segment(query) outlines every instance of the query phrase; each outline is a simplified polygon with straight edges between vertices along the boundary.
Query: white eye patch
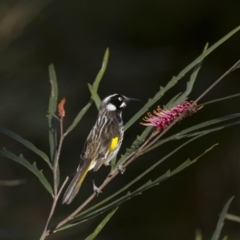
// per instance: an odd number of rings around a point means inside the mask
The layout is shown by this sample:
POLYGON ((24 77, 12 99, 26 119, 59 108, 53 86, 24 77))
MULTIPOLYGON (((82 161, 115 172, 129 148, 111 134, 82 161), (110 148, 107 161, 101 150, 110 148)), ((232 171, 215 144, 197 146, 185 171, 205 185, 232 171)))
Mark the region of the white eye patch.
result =
POLYGON ((109 111, 115 111, 116 110, 116 106, 112 105, 114 104, 109 103, 108 105, 107 103, 106 109, 109 111))
POLYGON ((123 100, 122 97, 119 97, 118 100, 121 101, 123 100))

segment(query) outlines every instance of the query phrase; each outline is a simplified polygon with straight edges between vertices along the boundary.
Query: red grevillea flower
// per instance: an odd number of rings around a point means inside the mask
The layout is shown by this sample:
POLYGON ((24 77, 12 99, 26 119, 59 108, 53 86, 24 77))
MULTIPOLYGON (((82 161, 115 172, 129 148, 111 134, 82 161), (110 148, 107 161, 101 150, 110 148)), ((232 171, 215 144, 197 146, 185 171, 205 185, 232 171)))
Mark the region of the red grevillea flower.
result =
POLYGON ((186 117, 191 115, 199 110, 199 106, 197 106, 197 104, 192 101, 188 102, 189 101, 186 101, 182 103, 178 105, 177 105, 170 110, 166 109, 161 109, 158 105, 158 108, 152 112, 154 113, 152 115, 150 112, 146 114, 148 115, 142 119, 145 121, 141 124, 145 126, 151 126, 155 127, 159 130, 163 130, 169 126, 172 122, 178 118, 180 118, 177 120, 181 120, 186 117))
POLYGON ((65 111, 64 106, 66 101, 64 97, 58 105, 58 113, 59 117, 64 117, 65 115, 65 111))

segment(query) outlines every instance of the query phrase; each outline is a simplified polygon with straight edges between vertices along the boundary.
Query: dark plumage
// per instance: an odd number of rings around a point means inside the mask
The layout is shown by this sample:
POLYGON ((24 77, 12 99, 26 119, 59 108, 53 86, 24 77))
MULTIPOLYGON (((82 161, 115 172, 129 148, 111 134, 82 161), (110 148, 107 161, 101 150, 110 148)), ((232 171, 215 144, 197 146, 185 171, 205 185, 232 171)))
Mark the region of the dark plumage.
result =
MULTIPOLYGON (((74 177, 68 187, 63 197, 63 203, 70 204, 78 192, 85 177, 88 171, 92 169, 94 173, 104 164, 109 166, 109 162, 115 157, 119 150, 122 143, 124 133, 123 129, 122 112, 123 108, 127 107, 127 102, 135 99, 128 98, 122 95, 118 94, 114 94, 105 98, 102 102, 99 111, 98 117, 96 122, 89 134, 85 142, 82 152, 80 156, 80 163, 76 173, 74 177)), ((99 192, 98 188, 95 185, 93 180, 94 191, 99 192)))

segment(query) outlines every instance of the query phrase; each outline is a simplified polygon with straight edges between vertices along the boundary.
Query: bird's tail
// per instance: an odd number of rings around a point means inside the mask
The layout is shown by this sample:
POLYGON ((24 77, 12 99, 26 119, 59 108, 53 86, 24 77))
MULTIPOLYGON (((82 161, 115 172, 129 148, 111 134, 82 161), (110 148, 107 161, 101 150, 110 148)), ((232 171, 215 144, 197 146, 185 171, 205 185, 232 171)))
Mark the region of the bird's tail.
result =
POLYGON ((88 168, 79 168, 77 171, 77 172, 69 185, 65 193, 64 194, 62 204, 70 204, 77 194, 87 173, 88 172, 88 168))

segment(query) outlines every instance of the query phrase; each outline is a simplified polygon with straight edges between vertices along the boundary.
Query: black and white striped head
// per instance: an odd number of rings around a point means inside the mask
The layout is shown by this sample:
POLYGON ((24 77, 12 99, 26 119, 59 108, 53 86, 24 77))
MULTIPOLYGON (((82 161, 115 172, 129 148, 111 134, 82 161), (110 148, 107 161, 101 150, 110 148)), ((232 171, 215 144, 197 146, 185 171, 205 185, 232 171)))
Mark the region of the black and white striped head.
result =
POLYGON ((101 109, 106 109, 108 111, 120 111, 127 106, 127 103, 131 101, 138 101, 138 99, 130 98, 129 98, 123 95, 119 94, 114 94, 109 96, 104 99, 103 100, 101 104, 101 109))

